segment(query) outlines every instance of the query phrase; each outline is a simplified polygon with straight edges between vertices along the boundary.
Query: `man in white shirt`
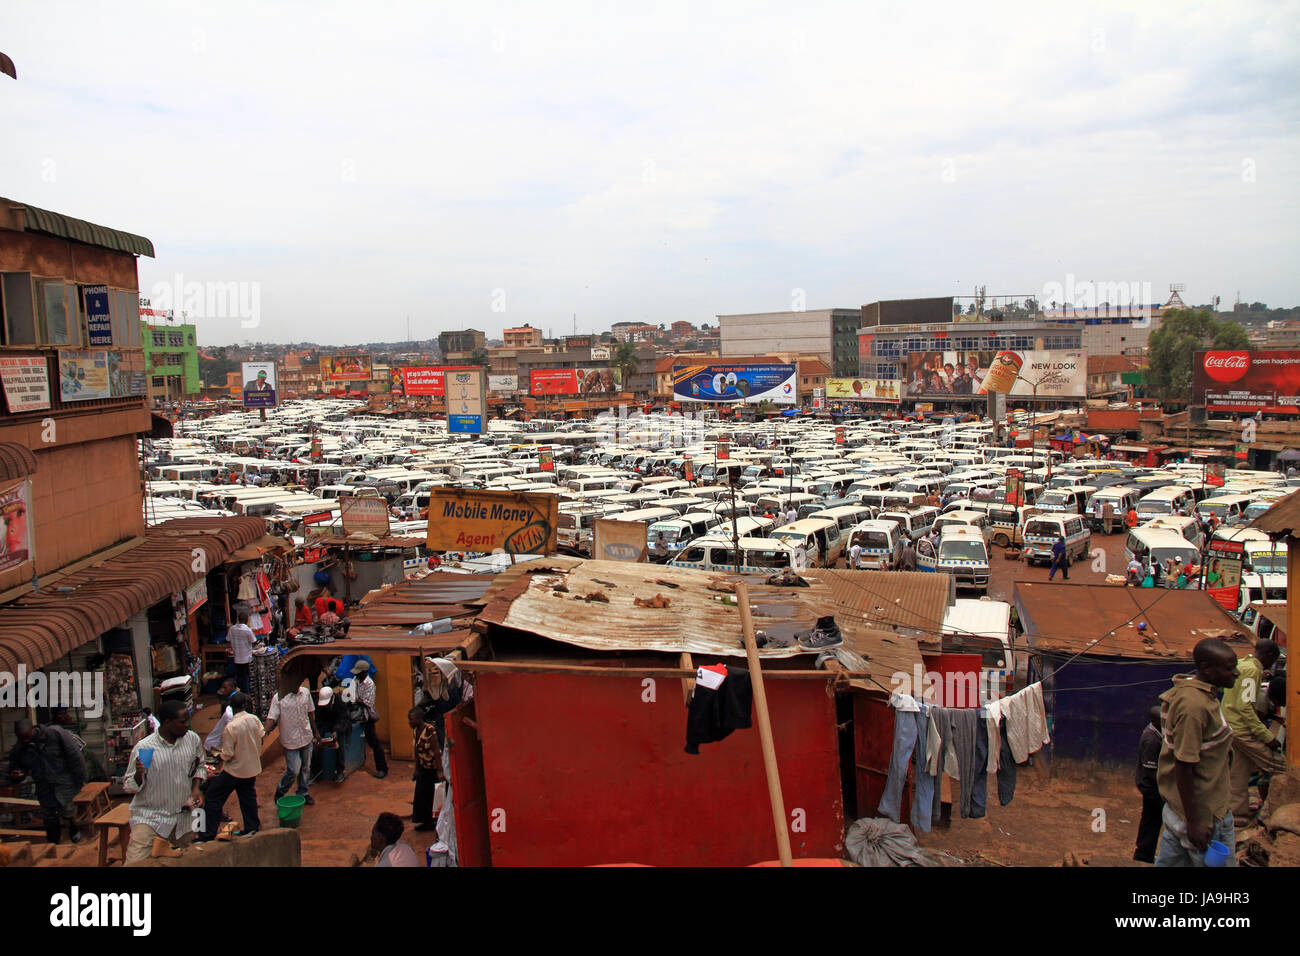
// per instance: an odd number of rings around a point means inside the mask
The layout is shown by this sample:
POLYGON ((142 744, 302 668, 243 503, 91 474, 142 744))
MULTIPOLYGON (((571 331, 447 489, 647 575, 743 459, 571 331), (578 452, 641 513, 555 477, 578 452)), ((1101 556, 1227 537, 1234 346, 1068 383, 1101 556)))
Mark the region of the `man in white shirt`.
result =
POLYGON ((190 728, 190 710, 183 702, 171 700, 163 703, 159 709, 160 729, 139 741, 132 750, 128 765, 135 770, 123 777, 123 790, 135 794, 131 802, 130 837, 124 862, 128 864, 142 861, 150 857, 155 836, 181 843, 189 841, 195 828, 194 809, 201 804, 200 784, 206 777, 201 739, 190 728))
POLYGON ((856 542, 851 546, 849 553, 849 565, 851 569, 858 570, 859 568, 862 549, 860 544, 856 542))
POLYGON ((365 660, 359 660, 352 669, 356 699, 365 708, 366 716, 363 726, 364 739, 373 751, 376 769, 374 775, 377 779, 386 778, 388 770, 386 758, 382 743, 377 736, 375 725, 379 718, 376 706, 376 687, 369 673, 371 664, 365 660))
POLYGON ((297 777, 297 794, 304 797, 309 806, 315 802, 308 792, 313 742, 319 738, 314 719, 314 706, 311 693, 301 682, 295 686, 291 677, 282 674, 280 688, 269 709, 265 729, 268 734, 279 725, 281 742, 285 759, 285 770, 275 790, 275 800, 284 796, 297 777))
POLYGON ((792 503, 787 505, 787 510, 785 514, 785 524, 792 524, 798 520, 798 514, 792 503))
POLYGON ((236 679, 239 685, 239 689, 245 693, 249 693, 249 674, 253 644, 256 640, 256 636, 248 624, 250 614, 247 608, 241 607, 236 614, 237 623, 229 628, 227 635, 234 664, 236 679))

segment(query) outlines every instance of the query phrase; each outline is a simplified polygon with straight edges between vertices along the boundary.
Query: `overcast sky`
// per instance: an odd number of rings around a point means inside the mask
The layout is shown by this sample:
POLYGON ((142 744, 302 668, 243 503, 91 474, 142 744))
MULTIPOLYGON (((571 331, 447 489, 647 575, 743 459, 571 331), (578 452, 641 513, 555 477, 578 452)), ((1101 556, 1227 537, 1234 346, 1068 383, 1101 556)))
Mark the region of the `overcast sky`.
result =
POLYGON ((0 195, 151 238, 158 258, 139 260, 142 295, 177 283, 242 283, 243 307, 199 322, 200 343, 309 340, 332 344, 405 339, 408 315, 415 338, 472 326, 490 334, 526 322, 558 335, 632 320, 714 322, 716 313, 788 310, 800 293, 807 308, 854 307, 879 298, 959 294, 1040 293, 1053 282, 1146 282, 1162 302, 1171 282, 1186 282, 1185 300, 1300 305, 1297 233, 1300 228, 1300 10, 1295 2, 1099 5, 890 4, 890 12, 870 13, 859 4, 520 4, 149 2, 118 4, 7 0, 0 8, 0 48, 17 63, 18 82, 0 76, 0 195))

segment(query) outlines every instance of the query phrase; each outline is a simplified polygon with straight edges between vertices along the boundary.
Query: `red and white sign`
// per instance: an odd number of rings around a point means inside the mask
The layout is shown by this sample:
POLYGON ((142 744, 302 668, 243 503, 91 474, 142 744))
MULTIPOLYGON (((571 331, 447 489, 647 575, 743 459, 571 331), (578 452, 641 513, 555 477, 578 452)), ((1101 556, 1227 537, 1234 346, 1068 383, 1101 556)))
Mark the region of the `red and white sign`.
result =
POLYGON ((435 367, 406 367, 401 369, 404 393, 409 396, 422 396, 445 397, 445 373, 451 371, 477 369, 479 366, 437 366, 435 367))
POLYGON ((1286 350, 1212 350, 1193 354, 1193 403, 1204 405, 1208 413, 1227 412, 1298 414, 1300 408, 1300 351, 1286 350))
POLYGON ((10 413, 50 409, 50 387, 46 359, 42 356, 18 356, 14 357, 0 357, 0 373, 7 406, 10 413))

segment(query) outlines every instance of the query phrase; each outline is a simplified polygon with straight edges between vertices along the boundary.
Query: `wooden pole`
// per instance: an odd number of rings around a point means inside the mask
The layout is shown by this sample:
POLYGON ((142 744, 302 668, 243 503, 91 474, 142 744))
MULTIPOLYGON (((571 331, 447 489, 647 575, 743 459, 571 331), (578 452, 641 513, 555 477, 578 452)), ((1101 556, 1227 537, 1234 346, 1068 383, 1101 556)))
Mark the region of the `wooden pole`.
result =
POLYGON ((789 834, 774 747, 761 667, 750 609, 748 589, 744 581, 736 581, 735 591, 741 618, 743 636, 749 666, 759 733, 780 862, 783 867, 792 867, 792 860, 789 834))
MULTIPOLYGON (((1293 678, 1287 681, 1286 698, 1286 754, 1288 766, 1294 770, 1300 767, 1300 679, 1293 678)), ((1288 548, 1288 594, 1290 584, 1300 581, 1300 541, 1293 530, 1287 540, 1288 548)), ((1287 632, 1289 640, 1296 640, 1292 635, 1300 634, 1300 600, 1290 600, 1286 610, 1287 632)))

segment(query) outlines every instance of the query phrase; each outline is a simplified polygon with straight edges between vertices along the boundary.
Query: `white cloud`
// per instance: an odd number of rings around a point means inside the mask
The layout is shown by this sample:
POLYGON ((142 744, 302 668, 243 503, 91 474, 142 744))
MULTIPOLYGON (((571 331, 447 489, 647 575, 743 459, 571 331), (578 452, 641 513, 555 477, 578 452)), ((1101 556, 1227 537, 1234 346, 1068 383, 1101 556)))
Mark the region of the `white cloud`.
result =
MULTIPOLYGON (((1031 291, 1070 272, 1110 280, 1188 281, 1191 299, 1243 293, 1278 305, 1300 302, 1294 262, 1297 234, 1297 4, 1079 7, 927 5, 868 11, 855 4, 659 4, 636 11, 593 4, 517 5, 154 3, 122 11, 94 4, 9 3, 0 13, 0 35, 21 79, 0 84, 9 142, 0 159, 0 194, 151 237, 159 259, 141 261, 141 287, 173 277, 261 282, 264 337, 342 343, 403 336, 408 313, 419 335, 467 325, 491 331, 526 321, 545 328, 603 328, 623 319, 711 321, 713 314, 783 308, 793 287, 807 288, 809 306, 849 305, 895 295, 966 293, 979 281, 993 290, 1031 291), (495 288, 507 289, 507 313, 490 311, 495 288), (1255 163, 1255 182, 1242 181, 1244 160, 1255 163)), ((200 329, 204 343, 249 337, 234 324, 200 329)))

